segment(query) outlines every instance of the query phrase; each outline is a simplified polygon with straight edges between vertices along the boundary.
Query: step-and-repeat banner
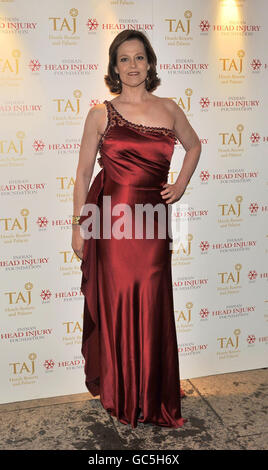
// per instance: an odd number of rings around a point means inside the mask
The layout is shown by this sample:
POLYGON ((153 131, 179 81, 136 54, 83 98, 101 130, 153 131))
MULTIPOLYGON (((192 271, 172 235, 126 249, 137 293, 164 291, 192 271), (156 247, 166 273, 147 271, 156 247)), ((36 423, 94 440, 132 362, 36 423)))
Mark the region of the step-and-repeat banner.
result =
MULTIPOLYGON (((268 293, 267 162, 268 140, 267 119, 268 95, 267 20, 268 6, 266 0, 181 0, 70 0, 38 2, 34 0, 1 0, 0 5, 0 189, 1 193, 0 238, 1 308, 0 327, 1 403, 87 392, 84 382, 84 362, 81 352, 84 298, 80 290, 81 277, 80 262, 71 247, 71 224, 73 188, 85 118, 91 106, 113 98, 103 80, 107 70, 109 45, 120 30, 131 29, 146 32, 157 55, 161 86, 153 93, 173 99, 183 110, 202 142, 202 153, 197 167, 181 200, 172 207, 172 224, 188 224, 187 237, 174 245, 172 272, 181 379, 259 368, 268 366, 268 293)), ((179 141, 173 154, 168 183, 175 182, 186 152, 179 141)), ((101 168, 96 160, 92 181, 101 168)))

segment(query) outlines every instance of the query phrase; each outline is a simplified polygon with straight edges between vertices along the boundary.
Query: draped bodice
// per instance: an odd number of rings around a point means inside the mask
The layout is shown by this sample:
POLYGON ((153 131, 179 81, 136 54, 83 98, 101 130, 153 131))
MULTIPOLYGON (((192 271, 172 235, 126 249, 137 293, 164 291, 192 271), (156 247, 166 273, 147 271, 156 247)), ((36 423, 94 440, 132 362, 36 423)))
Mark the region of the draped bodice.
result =
POLYGON ((107 125, 105 130, 101 137, 98 148, 103 161, 103 167, 111 179, 122 185, 128 185, 140 188, 159 188, 163 183, 167 182, 167 178, 171 159, 177 139, 174 131, 164 127, 151 127, 133 123, 124 118, 116 109, 110 101, 104 100, 107 110, 107 125))

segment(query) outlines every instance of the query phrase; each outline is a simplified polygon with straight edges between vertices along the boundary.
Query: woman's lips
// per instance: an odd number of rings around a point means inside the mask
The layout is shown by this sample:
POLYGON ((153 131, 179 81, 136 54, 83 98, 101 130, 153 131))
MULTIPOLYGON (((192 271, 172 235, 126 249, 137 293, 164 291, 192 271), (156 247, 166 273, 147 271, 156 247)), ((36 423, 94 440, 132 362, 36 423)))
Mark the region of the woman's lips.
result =
POLYGON ((134 76, 139 75, 139 72, 131 72, 127 74, 129 75, 133 75, 134 76))

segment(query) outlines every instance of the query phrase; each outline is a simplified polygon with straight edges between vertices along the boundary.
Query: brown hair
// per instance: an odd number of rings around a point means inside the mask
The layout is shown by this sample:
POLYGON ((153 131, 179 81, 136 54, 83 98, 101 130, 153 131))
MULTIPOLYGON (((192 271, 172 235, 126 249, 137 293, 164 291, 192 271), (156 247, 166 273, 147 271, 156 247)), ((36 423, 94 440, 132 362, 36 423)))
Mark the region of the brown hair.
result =
POLYGON ((109 48, 109 61, 107 73, 104 77, 104 79, 111 92, 111 93, 120 94, 122 90, 122 86, 121 81, 118 75, 115 71, 114 68, 117 62, 117 52, 118 48, 124 41, 134 39, 138 39, 143 43, 147 57, 147 60, 150 66, 148 73, 147 78, 145 82, 147 91, 152 91, 156 89, 160 84, 161 80, 157 75, 156 67, 157 61, 156 55, 151 45, 149 40, 144 33, 140 31, 132 30, 124 30, 117 35, 112 42, 109 48))

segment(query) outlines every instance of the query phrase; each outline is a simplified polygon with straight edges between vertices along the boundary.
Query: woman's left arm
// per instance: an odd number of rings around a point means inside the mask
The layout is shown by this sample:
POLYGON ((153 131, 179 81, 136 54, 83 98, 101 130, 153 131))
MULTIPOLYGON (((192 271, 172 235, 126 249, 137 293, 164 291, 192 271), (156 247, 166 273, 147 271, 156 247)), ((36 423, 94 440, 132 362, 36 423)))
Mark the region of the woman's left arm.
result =
POLYGON ((183 110, 172 100, 169 99, 169 106, 174 115, 174 129, 177 136, 186 151, 181 170, 174 184, 167 184, 163 185, 164 190, 160 193, 163 199, 165 199, 168 204, 177 202, 182 196, 195 170, 199 160, 202 148, 199 138, 189 122, 183 110))

